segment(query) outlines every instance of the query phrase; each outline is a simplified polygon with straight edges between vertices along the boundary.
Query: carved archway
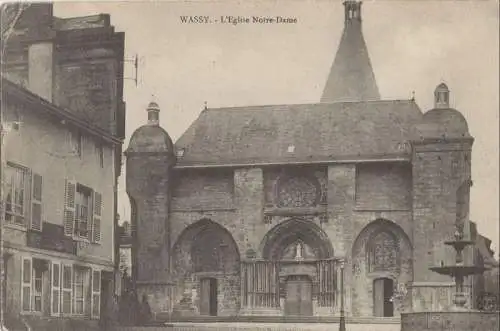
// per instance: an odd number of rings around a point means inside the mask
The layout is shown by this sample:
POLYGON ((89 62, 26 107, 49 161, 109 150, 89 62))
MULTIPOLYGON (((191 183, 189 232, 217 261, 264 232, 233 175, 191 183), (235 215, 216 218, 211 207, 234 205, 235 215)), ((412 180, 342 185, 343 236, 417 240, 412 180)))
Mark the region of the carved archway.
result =
POLYGON ((279 224, 270 230, 265 236, 261 244, 262 258, 269 260, 276 261, 286 256, 291 247, 300 244, 303 248, 302 254, 308 254, 312 255, 317 259, 325 259, 333 257, 333 248, 327 234, 317 225, 310 221, 298 218, 294 218, 279 224))
MULTIPOLYGON (((413 250, 411 242, 408 236, 402 228, 394 222, 384 219, 377 219, 369 224, 360 231, 353 244, 352 251, 352 292, 353 296, 352 305, 354 315, 370 315, 377 311, 374 307, 375 303, 370 293, 374 291, 373 284, 373 280, 381 278, 394 279, 394 287, 410 282, 413 278, 413 263, 412 258, 413 250)), ((401 302, 394 302, 395 314, 397 315, 401 312, 403 305, 408 305, 410 300, 408 296, 401 302)))
POLYGON ((233 273, 239 271, 239 263, 240 257, 237 245, 229 231, 219 224, 209 219, 202 219, 187 227, 181 234, 173 247, 172 265, 175 275, 202 272, 216 272, 233 273))
POLYGON ((174 300, 174 309, 183 313, 197 312, 202 315, 207 302, 216 297, 222 296, 223 300, 217 301, 215 311, 223 307, 226 314, 230 314, 238 309, 239 305, 240 263, 240 257, 237 245, 229 231, 219 224, 209 219, 202 219, 187 227, 181 234, 173 247, 172 264, 173 280, 176 284, 176 294, 174 300), (208 279, 215 280, 216 288, 211 288, 209 296, 205 298, 204 281, 208 279), (228 291, 229 287, 233 291, 228 291))

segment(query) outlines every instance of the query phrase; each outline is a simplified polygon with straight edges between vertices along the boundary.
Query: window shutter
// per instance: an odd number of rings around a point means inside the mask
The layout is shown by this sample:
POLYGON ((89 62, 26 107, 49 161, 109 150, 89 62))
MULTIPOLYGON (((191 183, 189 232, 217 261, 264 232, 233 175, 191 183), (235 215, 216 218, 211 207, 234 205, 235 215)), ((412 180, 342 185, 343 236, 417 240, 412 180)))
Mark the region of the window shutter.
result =
POLYGON ((73 269, 71 265, 63 265, 62 270, 62 308, 62 313, 67 315, 72 313, 73 288, 73 269))
POLYGON ((41 175, 32 172, 31 203, 31 229, 39 231, 43 230, 42 229, 42 188, 43 184, 41 175))
POLYGON ((101 239, 101 229, 102 207, 102 195, 99 193, 94 191, 94 200, 93 212, 92 241, 95 243, 100 243, 101 239))
POLYGON ((60 313, 60 306, 61 298, 60 294, 61 288, 61 265, 58 263, 52 263, 51 282, 51 314, 57 317, 60 313))
POLYGON ((18 172, 18 176, 23 176, 24 180, 23 195, 23 202, 24 200, 23 207, 23 214, 24 218, 23 222, 23 226, 30 227, 31 221, 32 210, 30 206, 30 205, 32 198, 32 181, 31 170, 27 169, 21 172, 24 174, 22 175, 18 172))
POLYGON ((92 270, 92 282, 91 280, 92 287, 92 291, 91 289, 92 294, 91 301, 92 299, 91 306, 91 317, 94 318, 98 318, 100 317, 100 313, 101 281, 101 271, 99 270, 92 270))
POLYGON ((22 279, 21 278, 22 288, 21 299, 22 303, 21 305, 23 311, 31 311, 31 303, 32 281, 32 267, 30 258, 23 258, 22 271, 21 275, 22 279))
POLYGON ((73 231, 75 216, 75 206, 76 188, 76 184, 74 181, 66 180, 65 197, 64 220, 64 231, 65 235, 69 236, 73 236, 73 231))

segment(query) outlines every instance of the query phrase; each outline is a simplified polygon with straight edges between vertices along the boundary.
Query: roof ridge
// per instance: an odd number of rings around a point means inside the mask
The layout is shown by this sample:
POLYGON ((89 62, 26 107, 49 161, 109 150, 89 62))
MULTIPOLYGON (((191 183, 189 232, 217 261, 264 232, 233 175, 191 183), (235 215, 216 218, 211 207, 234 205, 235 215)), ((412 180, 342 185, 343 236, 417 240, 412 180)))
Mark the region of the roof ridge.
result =
POLYGON ((298 106, 311 106, 349 104, 364 104, 387 103, 415 103, 415 101, 408 99, 382 99, 380 100, 349 101, 325 102, 304 103, 288 104, 267 104, 261 105, 239 106, 232 106, 213 108, 209 108, 203 109, 201 113, 209 111, 240 110, 238 109, 257 110, 266 110, 263 108, 274 108, 270 110, 287 110, 291 107, 298 106), (275 107, 280 107, 284 109, 275 109, 275 107))

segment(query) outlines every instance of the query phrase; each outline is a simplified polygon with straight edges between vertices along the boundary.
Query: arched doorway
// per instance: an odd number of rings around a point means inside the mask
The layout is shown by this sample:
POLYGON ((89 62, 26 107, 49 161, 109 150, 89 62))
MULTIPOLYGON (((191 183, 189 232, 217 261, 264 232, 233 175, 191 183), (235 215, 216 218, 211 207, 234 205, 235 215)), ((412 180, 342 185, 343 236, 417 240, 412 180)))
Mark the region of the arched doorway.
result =
POLYGON ((261 245, 262 257, 265 259, 278 261, 287 257, 287 253, 291 249, 296 248, 299 243, 303 245, 304 250, 310 259, 324 259, 333 257, 333 247, 326 233, 317 225, 311 221, 298 218, 294 218, 279 224, 270 230, 265 236, 261 245))
POLYGON ((203 219, 185 228, 179 237, 173 249, 172 267, 177 293, 174 300, 174 310, 186 315, 193 314, 217 316, 218 315, 234 315, 239 307, 240 259, 238 248, 231 234, 222 226, 208 219, 203 219))
POLYGON ((333 247, 325 232, 312 221, 299 218, 293 218, 279 224, 269 231, 264 238, 261 245, 262 258, 275 266, 279 276, 269 282, 271 288, 281 288, 285 290, 278 293, 280 309, 288 316, 313 316, 313 307, 333 307, 336 288, 336 276, 333 255, 333 247))
POLYGON ((410 241, 403 229, 392 221, 379 219, 368 224, 359 234, 354 242, 352 249, 352 310, 354 316, 371 316, 384 317, 397 316, 403 311, 404 307, 409 305, 411 300, 410 296, 392 301, 395 289, 412 281, 413 277, 412 246, 410 241))

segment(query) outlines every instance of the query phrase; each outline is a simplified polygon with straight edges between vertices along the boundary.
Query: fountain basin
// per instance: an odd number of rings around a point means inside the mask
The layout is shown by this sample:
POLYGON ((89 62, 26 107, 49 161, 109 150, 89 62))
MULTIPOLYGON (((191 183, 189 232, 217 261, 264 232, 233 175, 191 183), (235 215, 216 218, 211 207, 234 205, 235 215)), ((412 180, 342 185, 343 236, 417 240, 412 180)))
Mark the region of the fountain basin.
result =
POLYGON ((401 313, 401 331, 422 331, 426 330, 445 331, 498 331, 500 326, 498 312, 485 312, 469 310, 463 311, 450 311, 401 313))
POLYGON ((482 274, 485 271, 489 269, 483 266, 453 265, 447 265, 449 266, 432 267, 429 269, 435 272, 443 275, 454 276, 459 275, 466 276, 478 274, 482 274))

